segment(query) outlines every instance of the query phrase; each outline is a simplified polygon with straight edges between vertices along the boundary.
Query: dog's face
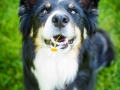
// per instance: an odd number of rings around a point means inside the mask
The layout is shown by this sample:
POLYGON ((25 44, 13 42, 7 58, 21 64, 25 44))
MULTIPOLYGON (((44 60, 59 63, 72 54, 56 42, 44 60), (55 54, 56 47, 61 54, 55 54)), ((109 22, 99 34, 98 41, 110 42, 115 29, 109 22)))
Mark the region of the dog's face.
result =
POLYGON ((38 10, 35 11, 35 15, 33 16, 34 20, 33 22, 37 21, 35 24, 33 23, 33 35, 30 36, 33 36, 37 31, 37 35, 35 37, 35 42, 38 47, 43 48, 53 48, 55 43, 56 43, 56 48, 58 48, 58 49, 66 52, 76 47, 80 46, 81 40, 82 42, 82 37, 81 33, 83 33, 84 27, 84 17, 82 9, 77 8, 78 4, 73 1, 69 2, 68 1, 70 0, 57 0, 53 2, 54 1, 46 1, 44 0, 41 5, 41 3, 40 3, 38 10), (59 37, 60 37, 57 41, 55 40, 59 37), (81 23, 78 22, 80 21, 81 23))
MULTIPOLYGON (((28 17, 30 17, 30 21, 29 26, 30 24, 30 30, 23 31, 24 36, 26 36, 26 34, 32 38, 33 38, 35 44, 37 48, 35 49, 38 50, 41 48, 50 49, 56 46, 56 48, 62 51, 67 52, 75 48, 79 48, 79 47, 84 39, 86 38, 89 32, 91 32, 92 31, 87 32, 88 29, 86 30, 87 27, 91 28, 92 26, 86 24, 87 22, 86 20, 85 9, 87 13, 88 11, 89 13, 90 5, 88 4, 93 3, 93 2, 89 0, 53 0, 28 0, 27 4, 26 4, 23 6, 21 5, 20 11, 22 12, 23 8, 26 7, 24 10, 25 12, 25 9, 28 9, 29 11, 28 17)), ((25 0, 21 1, 21 4, 24 4, 26 2, 24 1, 25 0)))

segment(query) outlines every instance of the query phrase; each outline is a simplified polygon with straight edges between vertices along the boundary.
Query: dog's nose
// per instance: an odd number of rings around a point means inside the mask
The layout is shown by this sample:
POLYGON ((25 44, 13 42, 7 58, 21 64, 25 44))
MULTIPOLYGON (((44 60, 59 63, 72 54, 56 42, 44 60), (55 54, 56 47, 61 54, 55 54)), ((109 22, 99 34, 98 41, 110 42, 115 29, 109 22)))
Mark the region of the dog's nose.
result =
POLYGON ((66 15, 62 15, 56 14, 58 15, 54 15, 52 19, 52 21, 56 27, 61 28, 66 26, 69 21, 69 19, 66 15))

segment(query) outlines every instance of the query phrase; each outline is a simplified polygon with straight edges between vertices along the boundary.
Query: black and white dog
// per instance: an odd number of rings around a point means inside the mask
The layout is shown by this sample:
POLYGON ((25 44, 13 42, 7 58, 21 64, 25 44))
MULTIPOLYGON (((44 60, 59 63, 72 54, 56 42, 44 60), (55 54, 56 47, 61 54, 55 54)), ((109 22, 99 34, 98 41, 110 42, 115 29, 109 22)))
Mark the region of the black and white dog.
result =
POLYGON ((99 0, 21 0, 20 3, 19 11, 20 21, 20 30, 22 34, 23 42, 23 58, 24 78, 26 90, 93 90, 94 86, 94 82, 95 74, 96 69, 102 65, 104 66, 108 64, 113 58, 114 54, 109 38, 106 37, 104 33, 100 32, 96 32, 97 14, 97 9, 99 0))

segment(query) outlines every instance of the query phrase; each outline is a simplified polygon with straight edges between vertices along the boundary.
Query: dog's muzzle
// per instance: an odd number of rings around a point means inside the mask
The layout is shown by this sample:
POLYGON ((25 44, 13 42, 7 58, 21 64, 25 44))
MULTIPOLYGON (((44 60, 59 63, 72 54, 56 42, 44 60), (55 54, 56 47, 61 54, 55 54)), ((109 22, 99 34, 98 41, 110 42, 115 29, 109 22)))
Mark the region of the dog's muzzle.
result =
MULTIPOLYGON (((60 49, 64 49, 68 47, 68 45, 72 45, 75 38, 74 36, 72 39, 69 39, 65 36, 61 34, 57 34, 57 35, 51 37, 50 40, 44 40, 46 45, 50 45, 51 49, 52 47, 56 47, 60 49)), ((64 14, 56 14, 51 18, 53 19, 51 19, 54 26, 60 30, 66 27, 70 21, 68 16, 64 14)))
POLYGON ((69 18, 65 15, 64 15, 57 14, 53 16, 52 21, 55 27, 58 27, 60 29, 64 27, 68 24, 69 20, 69 18))

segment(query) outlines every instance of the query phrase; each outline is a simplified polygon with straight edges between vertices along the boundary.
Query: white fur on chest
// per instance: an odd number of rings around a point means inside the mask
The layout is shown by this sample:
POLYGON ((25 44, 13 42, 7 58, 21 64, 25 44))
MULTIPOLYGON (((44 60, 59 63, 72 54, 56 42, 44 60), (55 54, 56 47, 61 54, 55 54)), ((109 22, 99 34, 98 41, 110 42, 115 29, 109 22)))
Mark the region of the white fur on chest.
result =
POLYGON ((63 54, 62 51, 60 51, 56 53, 51 52, 49 49, 42 49, 38 51, 35 58, 34 62, 33 62, 35 67, 35 71, 34 69, 31 69, 35 76, 39 84, 39 88, 42 90, 54 90, 56 86, 59 90, 60 87, 60 89, 64 89, 64 85, 67 84, 71 83, 75 78, 77 73, 78 68, 77 53, 72 51, 66 54, 63 54))

